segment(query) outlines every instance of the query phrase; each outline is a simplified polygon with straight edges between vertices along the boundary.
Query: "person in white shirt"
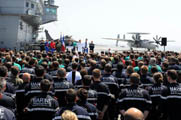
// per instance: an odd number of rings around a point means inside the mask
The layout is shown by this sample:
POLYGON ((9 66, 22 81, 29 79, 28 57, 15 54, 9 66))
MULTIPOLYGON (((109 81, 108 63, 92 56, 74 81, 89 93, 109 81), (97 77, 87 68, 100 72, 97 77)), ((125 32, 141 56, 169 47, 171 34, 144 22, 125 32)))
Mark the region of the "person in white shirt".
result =
POLYGON ((82 43, 81 44, 81 40, 79 40, 79 42, 77 44, 77 51, 80 53, 84 52, 83 51, 83 49, 85 45, 82 43))
POLYGON ((67 73, 66 77, 68 81, 72 83, 74 86, 75 84, 78 80, 82 79, 80 72, 77 71, 78 65, 78 63, 74 62, 72 64, 72 71, 67 73))

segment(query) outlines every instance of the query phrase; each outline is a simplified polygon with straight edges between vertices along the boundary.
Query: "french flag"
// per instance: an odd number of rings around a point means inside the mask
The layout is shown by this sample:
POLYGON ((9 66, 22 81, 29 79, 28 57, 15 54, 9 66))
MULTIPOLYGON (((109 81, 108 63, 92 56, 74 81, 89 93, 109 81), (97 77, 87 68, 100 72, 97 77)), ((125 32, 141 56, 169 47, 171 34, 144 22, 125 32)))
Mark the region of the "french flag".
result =
POLYGON ((60 39, 61 41, 62 46, 61 44, 61 51, 65 52, 66 48, 65 46, 64 35, 62 37, 62 34, 60 39))

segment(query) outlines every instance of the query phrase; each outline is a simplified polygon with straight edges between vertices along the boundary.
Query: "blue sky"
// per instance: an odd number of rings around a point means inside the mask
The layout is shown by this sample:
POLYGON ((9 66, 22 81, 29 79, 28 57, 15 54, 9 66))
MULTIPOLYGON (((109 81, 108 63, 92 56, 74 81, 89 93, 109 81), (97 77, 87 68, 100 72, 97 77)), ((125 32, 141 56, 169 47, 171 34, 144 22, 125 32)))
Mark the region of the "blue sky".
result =
POLYGON ((151 34, 141 37, 145 39, 149 39, 153 40, 152 38, 157 35, 164 37, 166 37, 171 40, 175 40, 175 43, 170 43, 171 46, 180 44, 181 20, 181 6, 180 8, 181 1, 177 0, 55 0, 55 4, 59 6, 58 13, 58 21, 56 22, 45 25, 42 26, 47 29, 48 29, 53 38, 59 38, 61 32, 65 34, 72 35, 76 40, 81 39, 84 41, 87 37, 90 41, 92 40, 97 43, 111 44, 115 42, 106 41, 100 38, 107 37, 116 37, 118 33, 122 36, 126 34, 126 38, 131 38, 131 35, 127 35, 126 32, 147 32, 151 34))

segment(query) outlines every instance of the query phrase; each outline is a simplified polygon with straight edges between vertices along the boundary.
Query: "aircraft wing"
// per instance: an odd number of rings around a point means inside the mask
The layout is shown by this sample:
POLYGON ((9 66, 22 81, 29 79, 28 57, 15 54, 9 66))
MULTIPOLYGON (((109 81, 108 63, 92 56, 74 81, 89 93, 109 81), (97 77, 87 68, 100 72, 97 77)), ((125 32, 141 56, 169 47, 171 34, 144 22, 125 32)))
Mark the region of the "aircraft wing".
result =
MULTIPOLYGON (((167 40, 167 42, 175 42, 175 40, 167 40)), ((160 42, 162 41, 157 41, 160 42)))
POLYGON ((101 39, 112 40, 120 41, 129 42, 134 42, 134 40, 128 39, 124 39, 112 38, 103 38, 101 39))
POLYGON ((167 42, 176 42, 173 40, 167 40, 167 42))
POLYGON ((155 43, 155 41, 149 41, 149 43, 155 43))
POLYGON ((150 33, 148 33, 136 32, 128 32, 128 34, 132 34, 145 35, 150 33))

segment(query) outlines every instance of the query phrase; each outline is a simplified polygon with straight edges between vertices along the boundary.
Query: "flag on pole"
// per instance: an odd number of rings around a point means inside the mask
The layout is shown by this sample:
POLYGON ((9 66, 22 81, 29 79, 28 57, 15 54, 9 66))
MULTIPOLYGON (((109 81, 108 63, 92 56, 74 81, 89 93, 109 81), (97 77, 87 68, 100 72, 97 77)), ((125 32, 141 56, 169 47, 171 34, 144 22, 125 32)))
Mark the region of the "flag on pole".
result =
POLYGON ((63 37, 61 33, 61 38, 60 38, 62 46, 61 44, 61 51, 65 52, 66 48, 65 47, 64 34, 63 37))

